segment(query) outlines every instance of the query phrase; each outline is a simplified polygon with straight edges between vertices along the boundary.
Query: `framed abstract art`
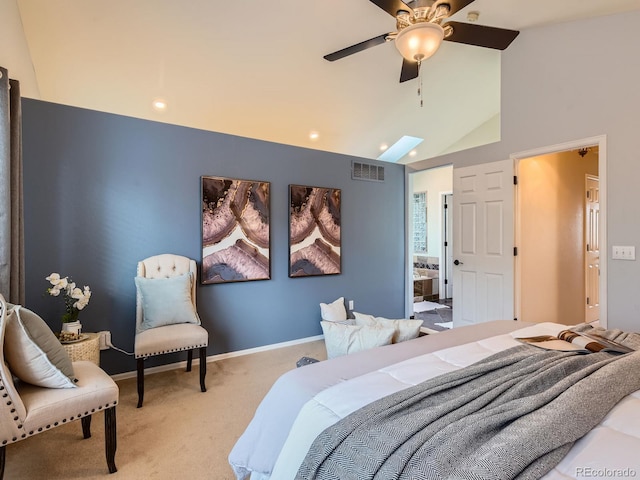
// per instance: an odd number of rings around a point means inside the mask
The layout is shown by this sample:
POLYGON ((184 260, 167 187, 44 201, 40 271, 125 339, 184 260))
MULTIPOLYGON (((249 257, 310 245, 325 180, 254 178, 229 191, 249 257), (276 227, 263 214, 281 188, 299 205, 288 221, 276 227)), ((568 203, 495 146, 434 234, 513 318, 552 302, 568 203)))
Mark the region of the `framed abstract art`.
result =
POLYGON ((243 180, 220 177, 203 176, 201 180, 202 220, 202 259, 201 280, 202 284, 209 284, 270 279, 270 182, 243 180))
POLYGON ((293 185, 289 185, 289 277, 298 277, 341 274, 341 189, 293 185))

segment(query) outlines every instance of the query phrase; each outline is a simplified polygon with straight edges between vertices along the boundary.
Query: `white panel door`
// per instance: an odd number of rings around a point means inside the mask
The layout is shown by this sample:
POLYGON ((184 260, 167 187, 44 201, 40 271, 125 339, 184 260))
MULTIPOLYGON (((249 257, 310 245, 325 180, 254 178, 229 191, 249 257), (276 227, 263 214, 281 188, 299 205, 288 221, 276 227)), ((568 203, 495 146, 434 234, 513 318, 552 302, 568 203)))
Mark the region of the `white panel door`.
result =
POLYGON ((600 269, 599 215, 599 178, 595 176, 587 175, 586 180, 585 211, 585 312, 585 322, 589 323, 598 320, 600 315, 600 297, 599 293, 600 269))
POLYGON ((513 160, 496 162, 453 169, 453 256, 454 260, 453 275, 453 319, 454 327, 500 319, 514 319, 514 205, 513 160))

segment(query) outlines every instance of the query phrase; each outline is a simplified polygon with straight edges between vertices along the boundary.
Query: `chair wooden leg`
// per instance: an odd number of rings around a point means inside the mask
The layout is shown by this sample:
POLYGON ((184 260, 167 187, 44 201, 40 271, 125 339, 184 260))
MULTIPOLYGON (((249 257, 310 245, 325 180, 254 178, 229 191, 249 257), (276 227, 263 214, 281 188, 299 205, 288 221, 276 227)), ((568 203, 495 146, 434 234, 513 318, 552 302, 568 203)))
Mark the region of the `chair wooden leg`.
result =
POLYGON ((5 463, 6 451, 6 446, 0 446, 0 480, 2 480, 4 476, 5 463))
POLYGON ((187 352, 188 354, 186 371, 189 372, 190 372, 192 368, 193 350, 191 349, 187 352))
POLYGON ((117 447, 116 413, 116 406, 106 409, 104 413, 105 417, 105 447, 106 457, 109 473, 115 473, 117 470, 115 463, 115 455, 117 447))
POLYGON ((84 438, 87 439, 91 437, 91 433, 90 429, 92 416, 88 415, 89 416, 82 417, 81 420, 83 435, 84 438))
POLYGON ((137 358, 137 379, 138 401, 137 408, 141 408, 143 403, 144 391, 144 358, 137 358))
POLYGON ((199 352, 200 364, 199 368, 200 374, 200 384, 202 392, 206 392, 205 380, 207 363, 206 365, 206 347, 201 347, 199 352))

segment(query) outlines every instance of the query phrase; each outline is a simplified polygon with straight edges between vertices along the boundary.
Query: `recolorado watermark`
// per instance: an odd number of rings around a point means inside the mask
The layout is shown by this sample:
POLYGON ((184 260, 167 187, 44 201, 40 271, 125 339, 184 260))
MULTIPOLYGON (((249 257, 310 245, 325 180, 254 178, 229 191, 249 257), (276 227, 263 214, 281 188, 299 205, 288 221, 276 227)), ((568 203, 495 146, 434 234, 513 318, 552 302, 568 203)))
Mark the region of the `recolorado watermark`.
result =
POLYGON ((576 477, 581 478, 635 478, 637 475, 637 470, 632 468, 605 468, 583 467, 576 467, 576 477))

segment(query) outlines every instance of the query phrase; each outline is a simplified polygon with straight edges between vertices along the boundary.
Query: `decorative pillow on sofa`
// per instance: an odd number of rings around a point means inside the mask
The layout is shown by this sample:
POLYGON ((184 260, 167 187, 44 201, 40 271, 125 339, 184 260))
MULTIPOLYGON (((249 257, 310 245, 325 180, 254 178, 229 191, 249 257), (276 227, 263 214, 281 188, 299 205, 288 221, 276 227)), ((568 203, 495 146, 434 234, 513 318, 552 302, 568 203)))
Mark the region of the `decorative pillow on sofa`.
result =
POLYGON ((185 323, 202 324, 194 307, 191 297, 191 290, 193 278, 192 271, 186 274, 167 278, 155 278, 135 277, 135 283, 142 300, 143 320, 139 328, 140 331, 167 325, 185 323))
POLYGON ((344 297, 341 297, 329 304, 324 303, 320 303, 321 315, 322 320, 336 322, 342 322, 347 320, 347 313, 344 304, 344 297))
POLYGON ((374 317, 374 316, 357 312, 353 312, 355 317, 355 321, 356 325, 378 326, 390 327, 394 328, 394 334, 392 343, 398 343, 418 337, 423 322, 422 320, 404 319, 387 319, 383 317, 374 317))
POLYGON ((76 388, 73 366, 69 356, 52 331, 42 318, 30 310, 19 305, 15 305, 7 311, 4 347, 5 359, 11 372, 22 381, 38 386, 48 388, 76 388))
POLYGON ((339 322, 321 321, 328 358, 333 358, 344 355, 367 349, 390 344, 394 335, 395 329, 391 327, 352 325, 347 325, 339 322))

